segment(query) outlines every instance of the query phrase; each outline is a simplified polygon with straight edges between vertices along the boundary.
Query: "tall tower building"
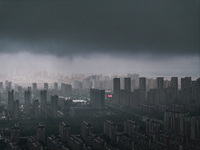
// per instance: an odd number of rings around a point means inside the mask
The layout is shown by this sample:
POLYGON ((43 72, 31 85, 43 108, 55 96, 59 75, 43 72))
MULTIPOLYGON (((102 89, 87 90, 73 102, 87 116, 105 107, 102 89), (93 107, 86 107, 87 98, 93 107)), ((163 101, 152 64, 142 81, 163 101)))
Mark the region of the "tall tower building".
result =
POLYGON ((146 103, 146 94, 147 96, 146 91, 146 78, 144 77, 140 77, 139 80, 139 87, 140 93, 141 103, 146 103))
POLYGON ((53 118, 57 118, 58 114, 58 97, 56 94, 55 96, 51 96, 51 106, 52 110, 51 108, 52 112, 52 116, 53 118))
POLYGON ((8 110, 12 113, 14 106, 14 90, 10 91, 8 91, 8 110))
POLYGON ((70 137, 71 132, 71 128, 69 124, 64 122, 63 122, 59 124, 59 134, 62 142, 68 142, 68 141, 70 137))
POLYGON ((37 89, 37 83, 32 83, 32 87, 33 91, 36 91, 37 89))
POLYGON ((11 141, 16 142, 14 143, 19 143, 20 141, 20 129, 18 124, 15 124, 11 129, 11 141))
POLYGON ((45 143, 45 126, 43 124, 39 123, 38 127, 37 125, 36 134, 36 139, 41 142, 44 143, 45 143))
POLYGON ((113 91, 114 103, 118 105, 120 105, 120 78, 114 78, 113 81, 113 88, 114 90, 113 91))
POLYGON ((54 89, 57 90, 58 90, 58 83, 56 81, 54 84, 54 89))
POLYGON ((0 82, 0 90, 3 90, 3 82, 0 82))
POLYGON ((164 78, 162 77, 157 77, 157 89, 162 90, 164 89, 164 78))
POLYGON ((25 101, 25 107, 28 107, 31 103, 31 93, 28 89, 28 91, 25 91, 24 95, 25 101))
POLYGON ((35 99, 33 103, 33 107, 34 115, 35 118, 38 118, 38 110, 39 100, 37 99, 35 99))
POLYGON ((46 90, 42 90, 40 91, 40 95, 41 109, 44 111, 46 111, 46 107, 47 97, 47 91, 46 90))
POLYGON ((110 138, 112 142, 113 140, 114 142, 115 132, 117 132, 118 131, 118 127, 117 127, 116 123, 115 123, 112 121, 108 120, 104 122, 104 134, 110 138))
POLYGON ((174 100, 178 98, 178 77, 171 77, 171 80, 170 85, 172 92, 171 90, 172 94, 172 99, 174 100))
POLYGON ((85 141, 87 137, 93 132, 93 128, 92 124, 85 121, 84 120, 81 126, 81 136, 85 141))
POLYGON ((146 91, 146 78, 144 77, 140 77, 139 80, 139 89, 142 90, 146 91))
POLYGON ((181 99, 184 104, 190 104, 191 92, 191 84, 192 80, 191 82, 191 77, 184 77, 186 78, 181 78, 181 99))
POLYGON ((48 83, 44 83, 44 90, 48 90, 48 83))
POLYGON ((125 106, 130 106, 130 101, 131 87, 131 78, 124 78, 124 85, 125 95, 121 101, 122 101, 126 102, 125 103, 124 102, 125 106))
POLYGON ((90 89, 90 100, 93 107, 98 109, 102 109, 105 105, 105 90, 94 89, 90 89))
POLYGON ((124 90, 129 91, 127 92, 131 92, 131 78, 124 78, 124 90))
POLYGON ((162 77, 157 77, 157 102, 160 104, 165 103, 164 100, 164 78, 162 77))
POLYGON ((19 119, 19 100, 15 100, 14 103, 14 110, 13 117, 15 120, 19 119))

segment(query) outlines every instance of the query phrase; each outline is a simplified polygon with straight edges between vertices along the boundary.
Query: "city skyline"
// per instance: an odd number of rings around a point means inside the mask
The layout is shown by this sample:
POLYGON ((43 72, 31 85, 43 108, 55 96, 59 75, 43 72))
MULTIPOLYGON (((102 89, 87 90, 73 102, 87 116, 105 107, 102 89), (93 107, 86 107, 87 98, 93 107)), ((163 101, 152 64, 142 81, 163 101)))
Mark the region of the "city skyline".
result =
POLYGON ((0 27, 0 68, 3 70, 0 75, 2 78, 12 74, 21 77, 32 78, 30 75, 44 70, 50 72, 54 72, 64 74, 82 73, 87 74, 118 74, 137 73, 143 76, 149 77, 166 76, 179 76, 177 77, 191 76, 198 79, 200 72, 199 45, 199 1, 195 0, 189 1, 171 1, 165 2, 154 0, 150 2, 146 0, 138 1, 104 1, 96 1, 94 2, 87 0, 83 2, 79 0, 75 1, 36 1, 16 1, 0 1, 0 18, 1 22, 0 27))

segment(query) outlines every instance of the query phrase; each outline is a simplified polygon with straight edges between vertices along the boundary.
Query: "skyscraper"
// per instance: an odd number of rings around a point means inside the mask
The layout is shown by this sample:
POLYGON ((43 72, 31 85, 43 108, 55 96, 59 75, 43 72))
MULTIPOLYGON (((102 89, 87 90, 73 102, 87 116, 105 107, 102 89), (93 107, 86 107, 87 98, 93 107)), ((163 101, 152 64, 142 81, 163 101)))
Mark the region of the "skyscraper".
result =
POLYGON ((46 107, 47 97, 47 91, 46 90, 42 90, 40 91, 40 95, 41 109, 44 111, 46 111, 46 107))
POLYGON ((162 77, 157 77, 157 101, 159 104, 164 103, 164 78, 162 77))
POLYGON ((94 89, 90 89, 90 100, 93 107, 98 109, 102 109, 105 105, 105 90, 94 89))
POLYGON ((114 92, 113 90, 114 103, 118 105, 120 104, 120 78, 114 78, 113 81, 113 86, 114 92))
POLYGON ((173 101, 178 98, 178 77, 171 77, 170 88, 171 86, 172 97, 173 101))
POLYGON ((139 89, 142 90, 146 91, 146 78, 144 77, 140 77, 139 80, 139 89))
POLYGON ((43 124, 39 123, 36 130, 36 139, 39 141, 43 143, 45 143, 45 126, 43 124))
POLYGON ((51 106, 52 116, 53 118, 57 118, 58 114, 58 97, 56 94, 55 96, 51 96, 51 106))
POLYGON ((35 99, 33 103, 33 110, 34 114, 33 114, 35 118, 38 118, 38 110, 39 100, 37 99, 35 99))
POLYGON ((184 104, 190 104, 191 92, 191 77, 184 77, 186 78, 181 78, 181 99, 184 104))
POLYGON ((130 106, 130 101, 131 87, 131 78, 124 78, 124 85, 125 95, 121 101, 124 101, 125 106, 130 106))
POLYGON ((54 89, 57 90, 58 90, 58 83, 56 81, 54 84, 54 89))
POLYGON ((19 100, 15 100, 14 103, 14 110, 13 117, 15 120, 19 119, 19 100))
POLYGON ((37 83, 32 83, 32 87, 33 91, 36 91, 37 89, 37 83))
POLYGON ((44 90, 48 90, 48 83, 44 83, 44 90))
POLYGON ((10 91, 8 91, 8 111, 10 111, 12 113, 14 106, 14 90, 10 91))
POLYGON ((146 78, 144 77, 140 77, 139 80, 139 87, 140 93, 141 103, 146 103, 146 94, 147 96, 146 91, 146 78))

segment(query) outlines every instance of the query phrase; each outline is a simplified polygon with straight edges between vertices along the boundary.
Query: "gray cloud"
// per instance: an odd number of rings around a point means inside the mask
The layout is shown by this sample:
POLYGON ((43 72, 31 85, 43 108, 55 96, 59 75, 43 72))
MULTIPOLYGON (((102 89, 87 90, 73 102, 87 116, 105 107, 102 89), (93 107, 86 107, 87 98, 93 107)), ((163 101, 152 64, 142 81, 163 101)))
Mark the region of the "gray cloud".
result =
POLYGON ((154 0, 149 1, 147 0, 99 0, 95 1, 89 0, 85 0, 49 1, 30 1, 1 1, 0 18, 0 50, 2 53, 28 51, 35 53, 48 53, 59 56, 68 56, 81 55, 93 53, 110 54, 122 54, 126 55, 133 54, 140 54, 147 53, 153 55, 182 55, 189 54, 194 55, 198 54, 199 46, 199 0, 170 0, 166 1, 154 0))

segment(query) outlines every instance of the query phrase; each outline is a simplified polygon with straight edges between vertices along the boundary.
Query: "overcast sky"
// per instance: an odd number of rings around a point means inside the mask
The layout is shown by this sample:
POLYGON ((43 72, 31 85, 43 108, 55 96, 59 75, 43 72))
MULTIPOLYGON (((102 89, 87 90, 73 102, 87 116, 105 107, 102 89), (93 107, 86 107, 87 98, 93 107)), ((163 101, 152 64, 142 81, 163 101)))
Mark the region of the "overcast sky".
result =
POLYGON ((0 67, 8 73, 12 70, 16 69, 24 73, 29 72, 31 66, 36 70, 46 70, 59 72, 96 73, 138 73, 160 75, 160 74, 177 75, 190 75, 198 78, 200 65, 199 59, 200 25, 200 0, 169 0, 165 1, 157 0, 39 0, 41 1, 25 0, 18 1, 10 0, 2 0, 0 3, 0 67))

